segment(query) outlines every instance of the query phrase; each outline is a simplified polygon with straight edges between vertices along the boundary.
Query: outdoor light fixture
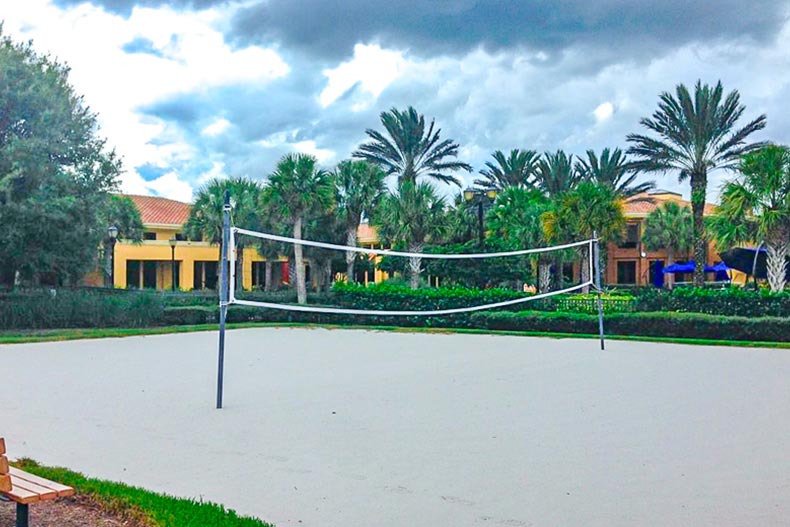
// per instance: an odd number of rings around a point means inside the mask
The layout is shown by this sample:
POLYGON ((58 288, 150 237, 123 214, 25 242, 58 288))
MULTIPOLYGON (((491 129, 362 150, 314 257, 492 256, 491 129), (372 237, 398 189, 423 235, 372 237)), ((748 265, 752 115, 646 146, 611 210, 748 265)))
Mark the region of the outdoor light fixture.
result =
POLYGON ((111 225, 108 229, 108 234, 111 248, 110 253, 110 287, 113 288, 115 287, 114 273, 114 253, 115 245, 117 241, 119 230, 115 225, 111 225))
POLYGON ((169 243, 171 247, 171 290, 175 292, 176 284, 176 279, 175 256, 175 249, 178 241, 176 237, 169 238, 169 243))
POLYGON ((478 228, 479 244, 480 248, 484 248, 484 228, 483 224, 484 216, 484 206, 491 204, 495 199, 498 192, 494 189, 476 189, 468 186, 463 192, 464 200, 477 206, 478 220, 478 228))

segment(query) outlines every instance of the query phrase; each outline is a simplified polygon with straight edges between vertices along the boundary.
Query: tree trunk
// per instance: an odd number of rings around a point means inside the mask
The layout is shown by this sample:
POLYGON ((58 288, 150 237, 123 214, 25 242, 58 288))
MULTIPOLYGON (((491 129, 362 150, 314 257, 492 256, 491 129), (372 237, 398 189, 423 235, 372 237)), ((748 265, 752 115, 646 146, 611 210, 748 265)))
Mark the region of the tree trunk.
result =
POLYGON ((760 250, 764 244, 764 242, 760 242, 760 244, 756 247, 754 256, 752 264, 752 276, 754 289, 757 290, 758 288, 756 273, 758 258, 760 250))
MULTIPOLYGON (((671 266, 674 262, 674 252, 672 247, 667 247, 667 266, 671 266)), ((666 273, 666 283, 667 287, 671 290, 674 285, 674 273, 666 273)))
POLYGON ((329 292, 331 289, 333 284, 332 275, 332 259, 328 258, 324 264, 325 288, 325 292, 329 292))
POLYGON ((767 244, 767 256, 766 260, 767 274, 767 278, 771 291, 775 293, 780 292, 784 290, 787 264, 786 257, 787 257, 788 245, 786 242, 782 241, 778 243, 771 243, 767 244))
MULTIPOLYGON (((421 264, 422 257, 409 257, 409 275, 411 289, 418 289, 420 284, 421 264)), ((422 252, 422 244, 413 244, 409 246, 409 252, 422 252)))
POLYGON ((550 289, 551 283, 550 262, 538 260, 538 289, 540 293, 546 292, 550 289))
POLYGON ((554 259, 555 271, 555 285, 557 289, 562 289, 564 284, 564 280, 563 265, 564 264, 562 256, 558 254, 554 259))
POLYGON ((272 291, 273 287, 272 280, 272 271, 273 265, 271 261, 267 258, 265 262, 265 274, 264 281, 265 279, 264 290, 267 292, 272 291))
MULTIPOLYGON (((305 274, 305 269, 303 257, 303 246, 298 243, 294 245, 295 267, 297 295, 297 300, 298 304, 305 304, 307 297, 305 274)), ((293 230, 293 237, 300 240, 302 236, 302 218, 298 217, 294 223, 293 230)))
MULTIPOLYGON (((346 274, 348 283, 355 283, 354 272, 354 267, 356 258, 358 253, 351 251, 347 251, 345 256, 346 258, 346 268, 347 266, 346 274)), ((356 246, 357 244, 356 228, 349 228, 347 231, 347 236, 346 245, 351 246, 356 246)))
MULTIPOLYGON (((589 264, 591 256, 589 253, 589 248, 581 248, 581 265, 580 272, 581 282, 584 283, 590 281, 589 264)), ((587 285, 582 288, 581 292, 584 294, 589 294, 589 286, 587 285)))
POLYGON ((693 219, 694 253, 695 264, 694 277, 693 281, 695 287, 700 287, 704 286, 705 278, 704 268, 707 260, 707 238, 705 230, 704 215, 704 210, 706 198, 707 178, 707 174, 704 170, 699 173, 693 173, 691 176, 691 185, 692 189, 691 196, 693 219))

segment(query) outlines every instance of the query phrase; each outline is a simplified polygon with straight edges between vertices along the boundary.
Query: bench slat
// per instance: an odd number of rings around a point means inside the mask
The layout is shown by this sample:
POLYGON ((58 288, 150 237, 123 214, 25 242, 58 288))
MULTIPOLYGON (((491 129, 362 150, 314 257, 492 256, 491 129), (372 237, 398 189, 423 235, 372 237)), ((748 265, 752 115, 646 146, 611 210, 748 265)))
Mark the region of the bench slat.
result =
POLYGON ((4 474, 5 475, 0 475, 0 492, 4 493, 10 491, 12 486, 11 479, 12 478, 8 475, 4 474))
POLYGON ((57 497, 64 497, 74 495, 75 492, 73 488, 60 484, 21 470, 14 467, 10 467, 10 473, 15 483, 17 483, 27 488, 26 482, 51 490, 57 493, 57 497))
POLYGON ((15 489, 23 489, 37 495, 40 501, 52 500, 58 497, 57 491, 36 484, 28 481, 16 478, 12 476, 12 494, 15 489))
POLYGON ((0 475, 4 475, 9 473, 9 465, 8 460, 6 456, 0 455, 0 475))
POLYGON ((16 502, 24 504, 31 504, 40 501, 39 494, 24 488, 17 486, 12 480, 12 486, 10 490, 4 493, 9 498, 16 502))

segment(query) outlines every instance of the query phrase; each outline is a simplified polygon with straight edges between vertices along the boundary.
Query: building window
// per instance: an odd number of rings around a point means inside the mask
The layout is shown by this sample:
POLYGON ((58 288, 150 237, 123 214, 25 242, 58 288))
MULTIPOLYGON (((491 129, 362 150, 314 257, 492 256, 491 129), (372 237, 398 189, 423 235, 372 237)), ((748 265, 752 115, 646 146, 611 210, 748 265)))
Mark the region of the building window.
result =
POLYGON ((636 285, 636 261, 617 261, 617 284, 636 285))
POLYGON ((146 240, 156 240, 157 238, 156 233, 154 232, 144 232, 143 235, 143 239, 146 240))
POLYGON ((629 223, 626 227, 625 237, 623 241, 619 246, 620 248, 629 249, 633 249, 637 247, 639 240, 639 224, 635 223, 629 223))
POLYGON ((127 288, 138 289, 141 287, 140 277, 141 263, 139 260, 127 260, 126 265, 127 288))
POLYGON ((185 241, 187 240, 184 234, 182 233, 176 233, 175 235, 175 239, 178 241, 185 241))
POLYGON ((217 274, 218 270, 218 262, 212 261, 195 261, 193 269, 194 273, 193 286, 194 289, 215 289, 217 284, 218 278, 217 274))

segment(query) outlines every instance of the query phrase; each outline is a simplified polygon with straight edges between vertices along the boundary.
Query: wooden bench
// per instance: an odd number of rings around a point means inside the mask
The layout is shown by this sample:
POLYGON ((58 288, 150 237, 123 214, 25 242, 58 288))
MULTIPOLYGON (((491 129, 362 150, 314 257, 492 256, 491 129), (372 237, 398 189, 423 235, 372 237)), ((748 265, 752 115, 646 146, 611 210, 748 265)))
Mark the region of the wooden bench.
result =
POLYGON ((74 495, 74 489, 20 470, 10 466, 7 459, 4 439, 0 437, 0 497, 4 497, 11 501, 16 502, 16 527, 29 527, 29 505, 41 501, 51 500, 62 497, 74 495))

